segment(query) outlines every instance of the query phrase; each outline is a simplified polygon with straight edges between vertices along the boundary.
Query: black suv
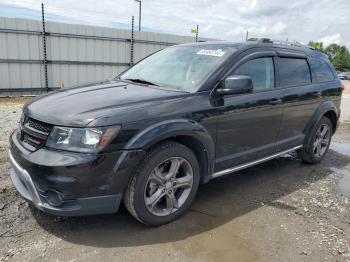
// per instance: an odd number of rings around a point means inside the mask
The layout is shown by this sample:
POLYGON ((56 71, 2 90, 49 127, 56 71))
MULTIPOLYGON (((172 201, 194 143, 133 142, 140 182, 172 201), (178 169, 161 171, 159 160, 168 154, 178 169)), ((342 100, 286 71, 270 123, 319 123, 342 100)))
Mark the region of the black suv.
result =
POLYGON ((325 156, 338 123, 342 90, 342 86, 333 67, 325 55, 306 47, 260 40, 245 43, 211 42, 187 44, 169 47, 146 58, 112 80, 53 92, 33 99, 24 106, 19 128, 10 137, 11 146, 9 156, 12 166, 11 177, 14 185, 22 196, 41 210, 58 215, 71 216, 117 212, 122 199, 129 212, 138 220, 148 225, 159 225, 170 222, 184 213, 194 199, 199 185, 212 179, 277 157, 291 151, 298 150, 302 160, 308 163, 317 163, 325 156))

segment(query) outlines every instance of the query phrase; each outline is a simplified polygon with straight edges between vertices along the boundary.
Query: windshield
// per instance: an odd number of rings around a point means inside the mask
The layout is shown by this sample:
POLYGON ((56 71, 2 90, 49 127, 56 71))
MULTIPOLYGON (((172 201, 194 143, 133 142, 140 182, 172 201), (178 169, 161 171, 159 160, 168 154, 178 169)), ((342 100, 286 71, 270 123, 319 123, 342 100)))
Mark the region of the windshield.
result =
POLYGON ((127 80, 141 83, 157 85, 188 92, 196 92, 203 83, 209 78, 210 74, 222 64, 236 49, 230 47, 219 45, 198 45, 196 46, 175 46, 164 49, 146 58, 125 72, 120 77, 121 80, 127 80))

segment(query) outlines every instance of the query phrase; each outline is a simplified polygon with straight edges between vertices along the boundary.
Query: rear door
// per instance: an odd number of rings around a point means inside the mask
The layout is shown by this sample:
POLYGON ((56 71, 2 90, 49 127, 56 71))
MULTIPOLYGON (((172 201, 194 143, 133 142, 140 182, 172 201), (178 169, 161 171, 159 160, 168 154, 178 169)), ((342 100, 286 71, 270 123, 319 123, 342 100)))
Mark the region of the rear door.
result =
POLYGON ((225 96, 222 97, 222 105, 218 109, 221 115, 218 120, 215 172, 228 168, 259 159, 271 154, 275 151, 274 145, 282 117, 282 109, 280 104, 282 95, 281 91, 275 88, 277 83, 275 68, 275 52, 254 52, 244 56, 232 69, 228 75, 247 75, 251 77, 253 81, 253 92, 248 94, 225 96))
POLYGON ((307 56, 303 53, 281 51, 283 52, 278 52, 279 56, 276 63, 279 75, 280 83, 279 87, 282 91, 283 99, 283 119, 277 140, 277 152, 297 146, 302 145, 305 137, 303 132, 315 111, 321 103, 322 101, 320 89, 318 84, 312 82, 312 78, 310 66, 307 56))

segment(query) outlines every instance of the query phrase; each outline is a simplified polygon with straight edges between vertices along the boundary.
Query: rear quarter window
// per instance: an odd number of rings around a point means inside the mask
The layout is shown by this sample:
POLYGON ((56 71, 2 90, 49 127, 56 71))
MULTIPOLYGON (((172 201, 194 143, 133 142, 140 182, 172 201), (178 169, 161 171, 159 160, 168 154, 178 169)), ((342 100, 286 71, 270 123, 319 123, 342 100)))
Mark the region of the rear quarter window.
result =
POLYGON ((316 59, 310 59, 310 63, 312 71, 313 77, 313 82, 325 82, 334 80, 335 78, 329 65, 324 61, 316 59))
POLYGON ((300 58, 287 58, 281 57, 283 58, 279 58, 279 63, 278 63, 280 78, 280 85, 283 87, 306 85, 311 83, 311 76, 309 67, 308 63, 306 59, 300 58))

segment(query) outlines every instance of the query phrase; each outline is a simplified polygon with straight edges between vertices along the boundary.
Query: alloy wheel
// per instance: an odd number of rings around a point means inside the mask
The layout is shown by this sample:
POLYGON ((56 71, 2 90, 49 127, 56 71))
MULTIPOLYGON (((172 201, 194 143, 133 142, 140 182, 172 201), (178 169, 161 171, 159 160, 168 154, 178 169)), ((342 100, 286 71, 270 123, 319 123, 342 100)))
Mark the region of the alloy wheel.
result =
POLYGON ((177 211, 184 204, 191 192, 193 184, 193 171, 191 166, 187 160, 181 157, 172 157, 159 164, 151 173, 146 184, 144 195, 144 201, 148 211, 157 216, 164 216, 169 215, 177 211))
POLYGON ((320 126, 316 133, 315 139, 313 145, 313 154, 318 158, 322 157, 325 153, 326 152, 330 142, 330 129, 328 125, 324 124, 320 126))

